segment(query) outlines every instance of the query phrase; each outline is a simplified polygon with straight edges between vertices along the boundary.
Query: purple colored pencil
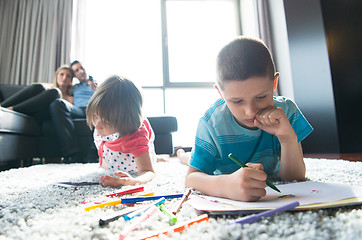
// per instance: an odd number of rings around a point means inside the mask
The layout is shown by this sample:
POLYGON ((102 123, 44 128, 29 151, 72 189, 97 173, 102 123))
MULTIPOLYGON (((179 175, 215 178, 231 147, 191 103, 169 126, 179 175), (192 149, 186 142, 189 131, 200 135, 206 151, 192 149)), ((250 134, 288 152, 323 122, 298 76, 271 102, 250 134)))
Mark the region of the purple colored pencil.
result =
POLYGON ((229 223, 232 224, 236 224, 234 223, 243 224, 248 224, 253 223, 262 219, 263 218, 268 217, 272 215, 277 213, 281 213, 287 211, 296 207, 300 205, 298 201, 297 201, 290 203, 280 207, 270 210, 262 212, 258 214, 253 214, 242 218, 229 223))

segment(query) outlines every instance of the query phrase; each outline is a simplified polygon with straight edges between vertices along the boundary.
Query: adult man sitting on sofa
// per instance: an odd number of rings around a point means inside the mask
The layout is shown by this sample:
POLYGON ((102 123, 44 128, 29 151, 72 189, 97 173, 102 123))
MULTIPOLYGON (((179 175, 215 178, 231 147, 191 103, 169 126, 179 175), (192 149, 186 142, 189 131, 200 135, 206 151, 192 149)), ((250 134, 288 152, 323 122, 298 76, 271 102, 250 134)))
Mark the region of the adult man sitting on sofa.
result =
POLYGON ((85 111, 88 103, 95 90, 96 87, 91 76, 88 77, 86 71, 80 62, 76 60, 70 64, 75 76, 80 82, 74 85, 73 87, 74 105, 63 99, 58 99, 52 102, 50 106, 50 111, 53 123, 55 127, 59 141, 60 146, 59 146, 61 154, 65 157, 67 163, 84 162, 84 157, 79 148, 76 138, 75 128, 74 126, 73 119, 80 118, 85 118, 85 111))

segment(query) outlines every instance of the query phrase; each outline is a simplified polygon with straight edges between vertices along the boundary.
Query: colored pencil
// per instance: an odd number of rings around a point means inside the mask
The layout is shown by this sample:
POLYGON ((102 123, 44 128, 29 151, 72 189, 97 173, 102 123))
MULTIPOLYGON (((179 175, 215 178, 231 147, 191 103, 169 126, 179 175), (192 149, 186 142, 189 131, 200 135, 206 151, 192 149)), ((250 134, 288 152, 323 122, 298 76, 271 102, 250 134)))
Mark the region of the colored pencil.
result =
POLYGON ((172 210, 172 212, 175 216, 180 209, 182 205, 187 199, 191 193, 193 191, 190 189, 188 189, 183 195, 181 199, 176 206, 173 212, 172 210))
POLYGON ((146 237, 140 238, 140 240, 143 240, 151 238, 157 237, 163 234, 167 235, 170 232, 180 232, 184 230, 185 230, 185 228, 190 226, 196 223, 199 223, 203 221, 208 221, 208 216, 206 213, 195 218, 189 220, 177 225, 171 227, 157 233, 146 237))

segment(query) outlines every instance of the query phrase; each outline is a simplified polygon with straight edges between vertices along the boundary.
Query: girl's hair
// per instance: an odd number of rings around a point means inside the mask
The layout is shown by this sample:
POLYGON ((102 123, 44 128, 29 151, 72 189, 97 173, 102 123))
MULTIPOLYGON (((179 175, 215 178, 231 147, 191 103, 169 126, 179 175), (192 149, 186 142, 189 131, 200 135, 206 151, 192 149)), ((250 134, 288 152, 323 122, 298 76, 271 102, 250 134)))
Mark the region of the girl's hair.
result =
MULTIPOLYGON (((54 79, 53 83, 53 87, 55 87, 59 88, 59 85, 57 81, 57 77, 60 71, 65 69, 70 71, 72 80, 74 76, 74 73, 72 69, 68 66, 66 65, 64 65, 60 67, 56 70, 54 79)), ((72 90, 73 86, 72 83, 68 86, 67 91, 68 95, 72 96, 72 90)))
POLYGON ((251 77, 262 76, 268 77, 272 80, 274 80, 275 66, 270 52, 266 45, 261 40, 249 37, 239 36, 224 47, 219 53, 217 59, 217 84, 223 89, 223 82, 232 80, 241 81, 245 80, 251 77))
POLYGON ((143 100, 141 92, 133 82, 125 78, 118 76, 112 76, 104 81, 96 90, 89 102, 86 111, 87 122, 90 128, 93 129, 93 119, 96 117, 105 125, 114 129, 123 137, 136 131, 141 127, 143 119, 142 112, 142 108, 143 100))

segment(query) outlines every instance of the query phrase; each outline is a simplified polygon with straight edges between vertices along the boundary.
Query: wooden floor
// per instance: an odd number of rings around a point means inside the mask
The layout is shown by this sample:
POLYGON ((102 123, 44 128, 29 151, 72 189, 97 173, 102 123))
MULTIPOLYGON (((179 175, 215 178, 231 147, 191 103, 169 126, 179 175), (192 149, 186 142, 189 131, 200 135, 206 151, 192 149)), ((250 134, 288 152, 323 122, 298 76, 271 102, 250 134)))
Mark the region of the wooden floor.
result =
POLYGON ((316 158, 333 159, 341 159, 351 161, 362 161, 362 153, 352 153, 348 154, 304 154, 304 157, 307 158, 316 158))

